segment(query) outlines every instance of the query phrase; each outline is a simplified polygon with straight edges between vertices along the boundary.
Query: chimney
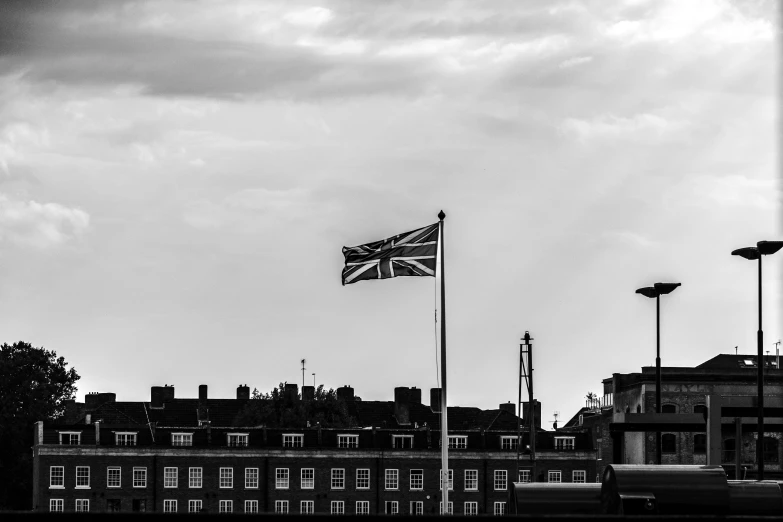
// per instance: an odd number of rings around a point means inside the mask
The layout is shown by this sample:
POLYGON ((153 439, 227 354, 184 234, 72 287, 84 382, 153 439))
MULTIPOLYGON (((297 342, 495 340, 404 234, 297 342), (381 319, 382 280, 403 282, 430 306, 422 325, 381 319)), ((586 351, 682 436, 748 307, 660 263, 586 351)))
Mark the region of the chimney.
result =
POLYGON ((174 386, 164 385, 163 387, 159 386, 151 386, 151 399, 150 403, 151 408, 163 408, 165 403, 174 399, 174 386))
POLYGON ((421 404, 421 389, 420 389, 416 387, 411 387, 410 390, 410 403, 413 404, 421 404))
POLYGON ((294 383, 285 383, 284 393, 284 397, 285 401, 289 403, 295 403, 298 399, 298 385, 294 383))
POLYGON ((346 402, 354 402, 354 391, 352 387, 348 385, 340 387, 336 391, 338 399, 342 399, 346 402))
POLYGON ((85 409, 88 411, 93 411, 102 405, 107 403, 111 403, 116 402, 116 393, 107 393, 89 392, 85 397, 85 409))
POLYGON ((163 389, 163 401, 164 403, 169 402, 174 400, 175 396, 175 389, 173 385, 169 386, 170 385, 165 385, 163 389))
POLYGON ((313 401, 314 399, 315 387, 313 386, 303 386, 302 391, 302 397, 304 401, 313 401))
POLYGON ((513 415, 516 415, 516 405, 510 402, 506 403, 502 403, 499 405, 499 409, 503 411, 505 411, 513 415))
MULTIPOLYGON (((541 429, 541 404, 538 400, 534 400, 535 427, 537 429, 541 429)), ((530 404, 528 400, 523 403, 523 425, 528 426, 530 425, 530 404)))
POLYGON ((249 387, 245 384, 237 387, 236 398, 239 400, 249 400, 250 398, 250 391, 249 387))
POLYGON ((399 425, 410 425, 410 402, 411 390, 406 387, 396 387, 394 390, 394 415, 399 425))
POLYGON ((200 426, 202 422, 209 420, 208 397, 208 386, 204 384, 199 385, 199 394, 197 412, 197 420, 200 426))
POLYGON ((430 407, 433 412, 441 412, 441 388, 430 388, 430 407))
POLYGON ((199 386, 199 401, 206 401, 208 397, 208 386, 204 384, 200 385, 199 386))

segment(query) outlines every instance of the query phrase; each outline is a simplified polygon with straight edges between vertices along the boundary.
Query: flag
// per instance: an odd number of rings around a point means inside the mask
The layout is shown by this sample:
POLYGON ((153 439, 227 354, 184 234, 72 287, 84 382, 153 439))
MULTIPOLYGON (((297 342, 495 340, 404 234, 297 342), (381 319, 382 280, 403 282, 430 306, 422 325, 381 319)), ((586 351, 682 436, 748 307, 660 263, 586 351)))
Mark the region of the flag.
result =
POLYGON ((439 223, 431 225, 382 240, 366 244, 342 249, 345 259, 345 266, 342 272, 342 281, 343 285, 363 280, 388 278, 402 276, 435 276, 436 259, 438 243, 439 223))

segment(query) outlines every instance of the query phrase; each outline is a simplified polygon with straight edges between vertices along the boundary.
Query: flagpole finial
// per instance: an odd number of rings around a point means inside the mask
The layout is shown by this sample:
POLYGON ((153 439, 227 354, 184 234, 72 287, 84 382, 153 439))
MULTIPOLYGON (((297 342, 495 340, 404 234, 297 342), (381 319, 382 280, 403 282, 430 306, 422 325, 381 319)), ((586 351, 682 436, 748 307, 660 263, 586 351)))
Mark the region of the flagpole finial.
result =
POLYGON ((439 219, 442 220, 446 217, 445 213, 441 210, 438 214, 439 219))

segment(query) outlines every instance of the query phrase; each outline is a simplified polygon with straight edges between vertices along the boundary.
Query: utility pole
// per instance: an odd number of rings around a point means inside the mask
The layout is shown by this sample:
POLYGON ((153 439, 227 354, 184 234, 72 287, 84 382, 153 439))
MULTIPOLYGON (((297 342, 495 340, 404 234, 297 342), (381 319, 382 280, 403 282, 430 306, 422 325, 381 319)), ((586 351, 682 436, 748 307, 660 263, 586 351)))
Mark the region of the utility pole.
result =
POLYGON ((302 367, 302 371, 303 381, 302 388, 304 388, 305 384, 305 364, 306 360, 304 359, 301 360, 302 367))
POLYGON ((535 407, 533 395, 532 339, 528 331, 526 331, 523 338, 523 342, 520 346, 520 363, 519 386, 518 409, 518 426, 517 449, 517 479, 519 479, 520 469, 519 465, 521 448, 522 406, 522 381, 525 381, 529 399, 528 417, 526 420, 529 424, 529 436, 531 471, 531 483, 535 477, 535 407), (527 361, 524 360, 527 355, 527 361))

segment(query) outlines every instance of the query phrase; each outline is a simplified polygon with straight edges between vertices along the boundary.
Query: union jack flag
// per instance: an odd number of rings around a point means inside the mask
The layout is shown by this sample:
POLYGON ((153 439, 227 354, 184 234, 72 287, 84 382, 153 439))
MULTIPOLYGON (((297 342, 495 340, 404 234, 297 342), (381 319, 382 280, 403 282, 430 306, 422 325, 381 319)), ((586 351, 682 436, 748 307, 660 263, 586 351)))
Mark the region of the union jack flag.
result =
POLYGON ((439 223, 431 225, 382 240, 362 245, 351 247, 343 247, 342 251, 345 258, 345 266, 342 272, 342 285, 349 284, 362 280, 381 279, 402 276, 435 276, 436 258, 438 243, 439 223))

